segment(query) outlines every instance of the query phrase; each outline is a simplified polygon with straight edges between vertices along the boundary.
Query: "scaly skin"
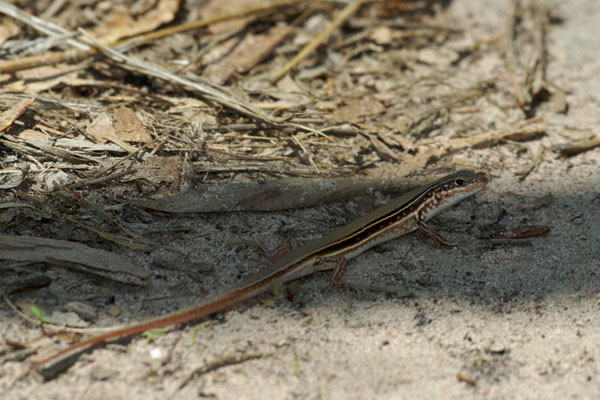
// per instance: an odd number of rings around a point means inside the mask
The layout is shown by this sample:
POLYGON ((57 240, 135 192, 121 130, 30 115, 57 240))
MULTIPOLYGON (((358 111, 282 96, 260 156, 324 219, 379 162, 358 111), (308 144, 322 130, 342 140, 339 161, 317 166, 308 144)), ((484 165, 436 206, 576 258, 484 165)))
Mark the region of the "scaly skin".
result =
POLYGON ((279 286, 292 280, 303 277, 318 271, 333 270, 332 280, 337 283, 345 271, 348 260, 378 244, 406 234, 417 229, 444 246, 450 244, 425 223, 440 212, 482 189, 488 182, 487 176, 481 173, 477 174, 467 171, 459 171, 409 192, 398 198, 391 201, 368 214, 346 225, 319 239, 311 241, 284 255, 270 266, 244 279, 230 288, 218 294, 211 296, 199 303, 163 316, 81 341, 38 362, 16 380, 19 380, 51 361, 72 353, 78 353, 94 345, 113 339, 129 336, 175 324, 187 322, 208 316, 269 290, 275 285, 279 286))

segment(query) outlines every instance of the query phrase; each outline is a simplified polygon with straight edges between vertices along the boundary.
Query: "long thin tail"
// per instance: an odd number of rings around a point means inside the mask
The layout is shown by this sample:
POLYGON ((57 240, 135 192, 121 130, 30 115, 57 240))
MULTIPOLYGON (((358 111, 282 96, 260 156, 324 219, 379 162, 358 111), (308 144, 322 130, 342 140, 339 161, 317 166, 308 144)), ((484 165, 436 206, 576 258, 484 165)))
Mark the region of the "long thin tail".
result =
POLYGON ((242 293, 238 290, 233 290, 210 297, 202 302, 177 311, 173 313, 157 317, 132 326, 120 329, 87 339, 77 343, 55 353, 48 357, 37 362, 24 373, 19 376, 15 381, 16 382, 26 377, 49 362, 60 358, 69 354, 74 357, 95 345, 109 340, 126 337, 142 333, 146 331, 161 328, 167 326, 199 319, 223 310, 239 302, 241 297, 249 298, 254 296, 258 293, 242 293))

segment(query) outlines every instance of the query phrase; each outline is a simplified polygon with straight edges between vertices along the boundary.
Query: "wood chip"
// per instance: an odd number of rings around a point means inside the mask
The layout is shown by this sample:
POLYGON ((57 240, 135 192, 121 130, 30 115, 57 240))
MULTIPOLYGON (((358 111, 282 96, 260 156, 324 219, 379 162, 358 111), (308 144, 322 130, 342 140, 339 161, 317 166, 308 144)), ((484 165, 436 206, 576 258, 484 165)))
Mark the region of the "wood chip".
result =
POLYGON ((8 109, 0 113, 0 132, 4 131, 8 127, 25 112, 34 101, 34 98, 27 98, 20 101, 16 104, 8 109))
POLYGON ((373 190, 389 190, 398 191, 417 186, 416 182, 404 180, 402 183, 377 179, 288 179, 261 184, 257 183, 227 183, 204 186, 200 191, 192 191, 154 200, 140 200, 135 203, 139 206, 165 212, 176 213, 203 212, 223 212, 249 210, 268 211, 307 207, 350 199, 367 193, 373 190))
POLYGON ((143 280, 147 278, 152 274, 136 263, 121 256, 104 250, 92 248, 82 244, 68 241, 24 236, 18 236, 0 235, 0 259, 24 262, 43 262, 58 265, 99 276, 123 283, 139 285, 144 285, 143 280))

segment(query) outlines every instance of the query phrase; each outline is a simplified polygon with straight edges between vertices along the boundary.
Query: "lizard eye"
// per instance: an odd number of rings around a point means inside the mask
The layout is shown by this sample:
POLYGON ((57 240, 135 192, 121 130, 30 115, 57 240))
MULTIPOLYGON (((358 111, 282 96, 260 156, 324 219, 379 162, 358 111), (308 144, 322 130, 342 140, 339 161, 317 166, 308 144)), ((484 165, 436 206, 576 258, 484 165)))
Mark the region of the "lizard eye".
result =
POLYGON ((464 179, 460 178, 458 178, 454 180, 454 182, 456 186, 460 186, 464 185, 465 182, 464 179))

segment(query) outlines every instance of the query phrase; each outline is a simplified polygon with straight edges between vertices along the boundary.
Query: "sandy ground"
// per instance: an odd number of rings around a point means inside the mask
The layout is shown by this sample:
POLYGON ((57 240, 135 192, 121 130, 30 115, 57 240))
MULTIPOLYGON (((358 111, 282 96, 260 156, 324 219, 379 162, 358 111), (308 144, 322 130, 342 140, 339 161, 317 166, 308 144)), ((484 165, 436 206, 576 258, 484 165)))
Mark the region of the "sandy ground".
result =
MULTIPOLYGON (((84 356, 68 372, 47 383, 26 381, 9 390, 8 385, 28 364, 21 362, 5 362, 0 373, 0 397, 15 399, 106 399, 127 398, 162 399, 174 393, 174 399, 216 398, 221 399, 350 399, 391 398, 501 399, 600 398, 600 198, 599 193, 600 151, 596 149, 565 160, 548 151, 540 167, 521 182, 511 170, 489 170, 492 181, 487 190, 451 209, 432 223, 443 234, 460 245, 454 248, 443 248, 417 232, 372 250, 351 261, 345 279, 358 285, 394 288, 413 293, 412 297, 373 291, 359 292, 330 289, 326 273, 300 280, 298 292, 291 301, 268 294, 226 312, 197 331, 193 345, 187 346, 194 333, 193 325, 170 331, 149 344, 139 336, 125 345, 111 345, 84 356), (553 232, 523 244, 492 245, 478 236, 481 227, 494 221, 506 209, 505 225, 549 225, 553 232), (226 357, 261 353, 264 357, 221 368, 195 378, 177 392, 175 387, 192 369, 226 357), (547 205, 538 200, 550 192, 555 199, 547 205)), ((195 227, 197 234, 183 233, 171 242, 199 255, 196 261, 215 268, 202 283, 186 282, 178 274, 158 271, 149 289, 133 289, 107 284, 107 292, 120 292, 119 317, 99 317, 98 325, 137 320, 190 304, 208 293, 227 287, 250 269, 261 268, 256 250, 235 243, 241 239, 252 240, 273 248, 286 237, 295 236, 304 240, 319 236, 352 219, 345 205, 332 206, 284 213, 203 215, 171 218, 169 224, 195 227), (181 298, 140 303, 138 299, 170 295, 175 284, 181 284, 181 298)), ((580 0, 567 3, 552 2, 552 12, 564 20, 549 30, 550 65, 548 75, 555 84, 568 90, 569 113, 547 115, 548 133, 541 141, 545 147, 560 142, 560 132, 568 128, 600 132, 600 1, 580 0)), ((465 28, 494 33, 504 21, 509 7, 508 2, 459 0, 452 3, 446 17, 465 28)), ((4 338, 34 339, 40 331, 24 323, 4 305, 0 307, 0 335, 4 338)), ((70 276, 69 289, 77 288, 82 298, 92 291, 87 280, 57 269, 51 273, 59 280, 70 276)), ((474 157, 495 157, 493 150, 478 152, 474 157)))

